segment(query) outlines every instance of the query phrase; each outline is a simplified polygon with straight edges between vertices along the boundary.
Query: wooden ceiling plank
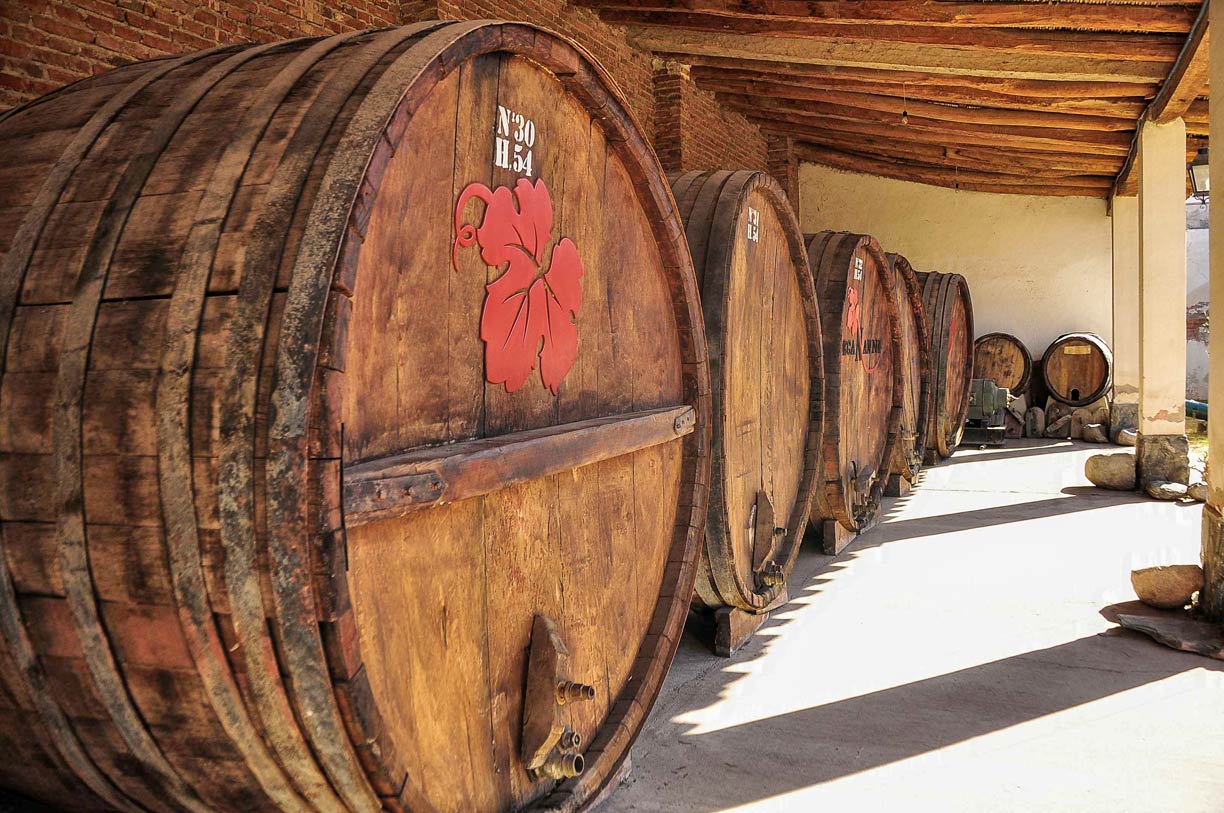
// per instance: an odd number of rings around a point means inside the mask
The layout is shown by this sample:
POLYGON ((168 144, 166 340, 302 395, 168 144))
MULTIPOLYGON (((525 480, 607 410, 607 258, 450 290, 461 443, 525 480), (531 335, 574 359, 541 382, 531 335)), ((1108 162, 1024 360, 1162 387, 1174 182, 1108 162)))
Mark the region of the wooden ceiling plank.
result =
POLYGON ((1021 127, 984 123, 976 124, 932 119, 912 113, 908 118, 908 123, 903 125, 899 116, 874 110, 817 103, 794 104, 775 99, 724 96, 720 98, 726 105, 738 111, 790 120, 843 120, 858 123, 872 123, 892 128, 893 137, 904 140, 911 131, 922 130, 953 134, 978 134, 988 137, 1006 138, 1017 144, 1041 145, 1088 146, 1125 155, 1132 141, 1132 131, 1111 132, 1045 127, 1021 127))
MULTIPOLYGON (((952 132, 942 128, 930 129, 911 125, 905 134, 905 140, 942 146, 977 147, 1023 151, 1037 156, 1043 153, 1080 154, 1124 158, 1127 150, 1109 146, 1103 146, 1086 143, 1067 143, 1036 141, 1011 137, 986 131, 966 132, 952 132)), ((766 116, 760 111, 743 110, 738 112, 768 132, 789 135, 799 140, 807 140, 809 136, 832 132, 844 135, 868 135, 897 139, 897 126, 817 116, 801 117, 766 116)))
POLYGON ((1209 27, 1208 22, 1209 0, 1204 0, 1199 16, 1187 38, 1176 62, 1160 91, 1152 102, 1147 115, 1150 120, 1163 124, 1183 116, 1197 98, 1204 93, 1208 82, 1209 27))
POLYGON ((761 37, 739 34, 701 32, 671 29, 633 27, 629 29, 630 41, 640 48, 661 53, 711 55, 749 60, 770 60, 790 63, 892 69, 930 73, 1046 80, 1132 82, 1146 84, 1162 81, 1168 71, 1165 63, 1128 60, 1008 53, 985 50, 970 50, 904 43, 857 42, 847 41, 823 42, 790 37, 761 37))
POLYGON ((915 23, 949 26, 1043 28, 1144 33, 1187 33, 1194 21, 1195 9, 1187 5, 1126 5, 1013 2, 897 2, 889 0, 830 1, 794 0, 686 0, 678 3, 659 0, 581 0, 578 4, 607 11, 654 13, 682 10, 689 12, 738 17, 818 20, 833 23, 871 23, 901 25, 915 23))
MULTIPOLYGON (((1203 0, 1198 17, 1173 68, 1139 122, 1140 129, 1145 121, 1168 123, 1188 112, 1197 98, 1206 93, 1209 67, 1209 0, 1203 0)), ((1132 195, 1137 193, 1138 181, 1137 174, 1139 141, 1137 129, 1127 158, 1116 179, 1114 195, 1132 195)), ((1193 132, 1188 121, 1187 131, 1194 135, 1202 135, 1203 128, 1196 125, 1193 132)))
POLYGON ((845 171, 970 191, 990 191, 1008 194, 1029 194, 1104 197, 1110 188, 1112 179, 1108 176, 1073 179, 1020 178, 992 173, 951 171, 936 167, 876 160, 868 157, 815 147, 797 146, 797 156, 802 160, 820 164, 845 171))
POLYGON ((1057 178, 1030 175, 1026 176, 980 171, 947 168, 904 160, 896 160, 820 148, 812 146, 796 152, 799 159, 829 165, 840 159, 846 164, 845 168, 868 172, 882 168, 887 168, 907 175, 908 179, 923 182, 940 179, 956 183, 985 183, 1006 186, 1025 187, 1036 183, 1088 189, 1101 193, 1107 192, 1112 186, 1112 176, 1076 176, 1057 178))
POLYGON ((807 133, 802 144, 814 144, 848 152, 864 152, 889 157, 911 159, 938 166, 988 170, 1005 174, 1032 176, 1036 172, 1052 177, 1089 174, 1115 176, 1121 164, 1122 158, 1071 154, 1043 153, 1040 157, 1012 151, 974 147, 957 147, 899 141, 859 134, 849 135, 829 133, 807 133))
POLYGON ((1183 35, 1174 34, 1097 33, 1076 31, 1024 30, 982 27, 968 28, 921 25, 885 25, 870 23, 826 23, 817 21, 719 16, 673 10, 668 12, 646 13, 612 11, 601 13, 601 18, 610 23, 631 26, 635 29, 650 28, 665 32, 679 30, 717 35, 730 34, 772 39, 792 38, 799 41, 920 45, 999 53, 1152 61, 1167 65, 1175 61, 1183 43, 1183 35))
POLYGON ((700 88, 707 91, 747 95, 765 95, 782 99, 805 100, 831 100, 853 96, 876 97, 919 101, 945 105, 963 105, 1013 110, 1109 117, 1125 121, 1131 128, 1148 103, 1142 96, 1125 99, 1068 98, 1064 99, 1013 96, 980 89, 971 91, 952 84, 942 88, 918 87, 852 80, 807 78, 788 81, 785 77, 774 75, 771 79, 741 78, 720 75, 728 72, 698 73, 694 71, 693 77, 700 88))
POLYGON ((1055 77, 1029 80, 943 72, 935 73, 902 67, 882 68, 864 68, 825 64, 821 65, 745 58, 729 58, 696 53, 685 54, 660 52, 656 56, 690 65, 694 76, 705 76, 720 72, 742 77, 773 79, 784 77, 789 81, 854 80, 914 87, 941 88, 948 85, 1020 96, 1059 98, 1131 98, 1138 96, 1153 98, 1159 90, 1164 77, 1142 82, 1118 81, 1111 77, 1085 81, 1069 81, 1055 77))
POLYGON ((856 108, 890 114, 899 122, 903 114, 935 120, 976 124, 1024 127, 1045 127, 1099 131, 1134 131, 1134 119, 1109 117, 1050 111, 1005 109, 986 105, 955 105, 934 103, 912 98, 831 91, 801 92, 791 95, 774 92, 759 93, 714 90, 718 98, 738 98, 750 102, 761 99, 770 99, 798 109, 801 105, 817 111, 821 105, 830 105, 852 109, 856 108))

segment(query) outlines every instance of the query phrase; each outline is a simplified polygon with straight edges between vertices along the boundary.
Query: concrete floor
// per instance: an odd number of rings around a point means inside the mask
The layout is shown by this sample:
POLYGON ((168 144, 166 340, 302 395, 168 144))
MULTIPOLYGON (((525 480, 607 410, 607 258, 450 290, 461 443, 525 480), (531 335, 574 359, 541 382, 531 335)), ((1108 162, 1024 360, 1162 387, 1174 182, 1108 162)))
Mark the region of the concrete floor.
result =
POLYGON ((1127 576, 1133 567, 1198 561, 1200 508, 1157 503, 1091 488, 1083 476, 1083 461, 1102 448, 1064 441, 1016 441, 1002 450, 962 449, 949 462, 925 472, 912 496, 886 504, 886 520, 834 559, 806 550, 790 582, 791 599, 732 660, 716 659, 691 631, 687 632, 661 698, 633 752, 634 772, 599 812, 713 813, 717 811, 1139 811, 1224 812, 1224 663, 1168 650, 1135 633, 1119 630, 1101 615, 1112 604, 1134 600, 1127 576))

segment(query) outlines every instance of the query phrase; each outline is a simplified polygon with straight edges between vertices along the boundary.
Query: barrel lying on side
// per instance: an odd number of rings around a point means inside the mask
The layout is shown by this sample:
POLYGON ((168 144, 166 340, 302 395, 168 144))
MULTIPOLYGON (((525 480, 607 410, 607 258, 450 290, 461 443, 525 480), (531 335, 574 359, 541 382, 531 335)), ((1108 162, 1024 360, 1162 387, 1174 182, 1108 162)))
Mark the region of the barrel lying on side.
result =
POLYGON ((967 283, 962 275, 932 272, 916 274, 923 287, 923 300, 930 329, 933 371, 932 382, 932 402, 927 440, 927 460, 933 462, 948 458, 960 442, 969 406, 974 361, 973 344, 973 310, 967 283))
POLYGON ((835 552, 848 541, 845 533, 864 530, 875 522, 896 445, 903 406, 903 369, 899 361, 902 352, 892 268, 876 240, 870 236, 840 232, 823 232, 807 237, 807 250, 820 306, 825 376, 825 428, 821 462, 822 481, 817 487, 812 521, 821 521, 826 551, 835 552))
POLYGON ((712 476, 703 561, 696 583, 696 598, 708 608, 731 607, 759 614, 779 597, 798 554, 816 481, 822 420, 823 364, 819 314, 803 241, 795 216, 779 184, 762 171, 688 172, 673 179, 673 185, 701 289, 711 369, 713 417, 712 476))
POLYGON ((922 299, 922 291, 912 266, 904 256, 890 253, 886 255, 891 264, 894 278, 893 290, 901 336, 901 352, 899 357, 904 379, 901 420, 887 488, 890 494, 899 495, 905 490, 902 482, 911 483, 916 479, 925 455, 929 416, 932 367, 928 324, 922 299))
POLYGON ((1042 363, 1042 372, 1049 395, 1056 400, 1074 407, 1083 407, 1094 403, 1107 395, 1112 383, 1112 354, 1108 346, 1098 335, 1090 333, 1068 333, 1057 339, 1045 352, 1042 363))
POLYGON ((1027 394, 1031 380, 1033 361, 1025 345, 1015 335, 999 332, 992 332, 979 337, 974 343, 973 378, 992 380, 998 387, 1007 389, 1013 397, 1027 394))
POLYGON ((600 70, 568 42, 529 26, 484 21, 416 26, 205 52, 126 67, 82 82, 0 119, 0 155, 24 172, 0 188, 5 253, 0 268, 0 662, 0 785, 75 811, 513 811, 538 803, 560 811, 581 809, 612 780, 659 690, 690 605, 709 480, 709 378, 698 292, 675 203, 650 149, 600 70))

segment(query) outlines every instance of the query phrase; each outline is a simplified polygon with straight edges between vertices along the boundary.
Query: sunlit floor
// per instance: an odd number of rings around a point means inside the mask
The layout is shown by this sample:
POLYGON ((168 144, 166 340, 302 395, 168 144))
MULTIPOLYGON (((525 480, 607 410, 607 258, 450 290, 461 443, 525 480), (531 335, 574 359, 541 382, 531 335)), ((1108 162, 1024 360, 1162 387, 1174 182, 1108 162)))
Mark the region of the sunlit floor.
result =
POLYGON ((691 632, 686 634, 665 689, 633 751, 634 772, 599 812, 836 811, 1224 811, 1224 663, 1168 650, 1135 633, 1118 630, 1101 615, 1103 608, 1134 599, 1127 576, 1133 567, 1198 561, 1200 509, 1093 490, 1083 476, 1083 460, 1103 448, 1064 441, 1015 441, 1004 450, 963 449, 943 465, 926 471, 911 497, 886 503, 886 520, 835 559, 806 551, 790 581, 790 601, 732 660, 716 659, 691 632))

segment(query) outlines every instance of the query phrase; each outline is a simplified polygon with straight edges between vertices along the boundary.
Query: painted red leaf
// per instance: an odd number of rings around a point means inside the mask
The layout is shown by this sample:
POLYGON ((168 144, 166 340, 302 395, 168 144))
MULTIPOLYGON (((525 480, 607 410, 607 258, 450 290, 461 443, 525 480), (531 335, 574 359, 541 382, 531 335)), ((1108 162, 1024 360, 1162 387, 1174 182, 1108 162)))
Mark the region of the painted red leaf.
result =
POLYGON ((551 197, 543 180, 518 179, 513 190, 506 186, 492 190, 480 183, 469 184, 460 195, 455 208, 455 237, 451 261, 458 270, 458 249, 479 243, 482 262, 503 272, 487 286, 479 333, 485 344, 486 379, 492 383, 503 383, 509 393, 521 388, 539 360, 542 381, 554 394, 576 359, 578 341, 576 319, 581 303, 581 279, 583 272, 576 246, 568 237, 552 242, 553 211, 551 197), (473 198, 485 202, 484 216, 478 227, 464 221, 464 209, 473 198))

